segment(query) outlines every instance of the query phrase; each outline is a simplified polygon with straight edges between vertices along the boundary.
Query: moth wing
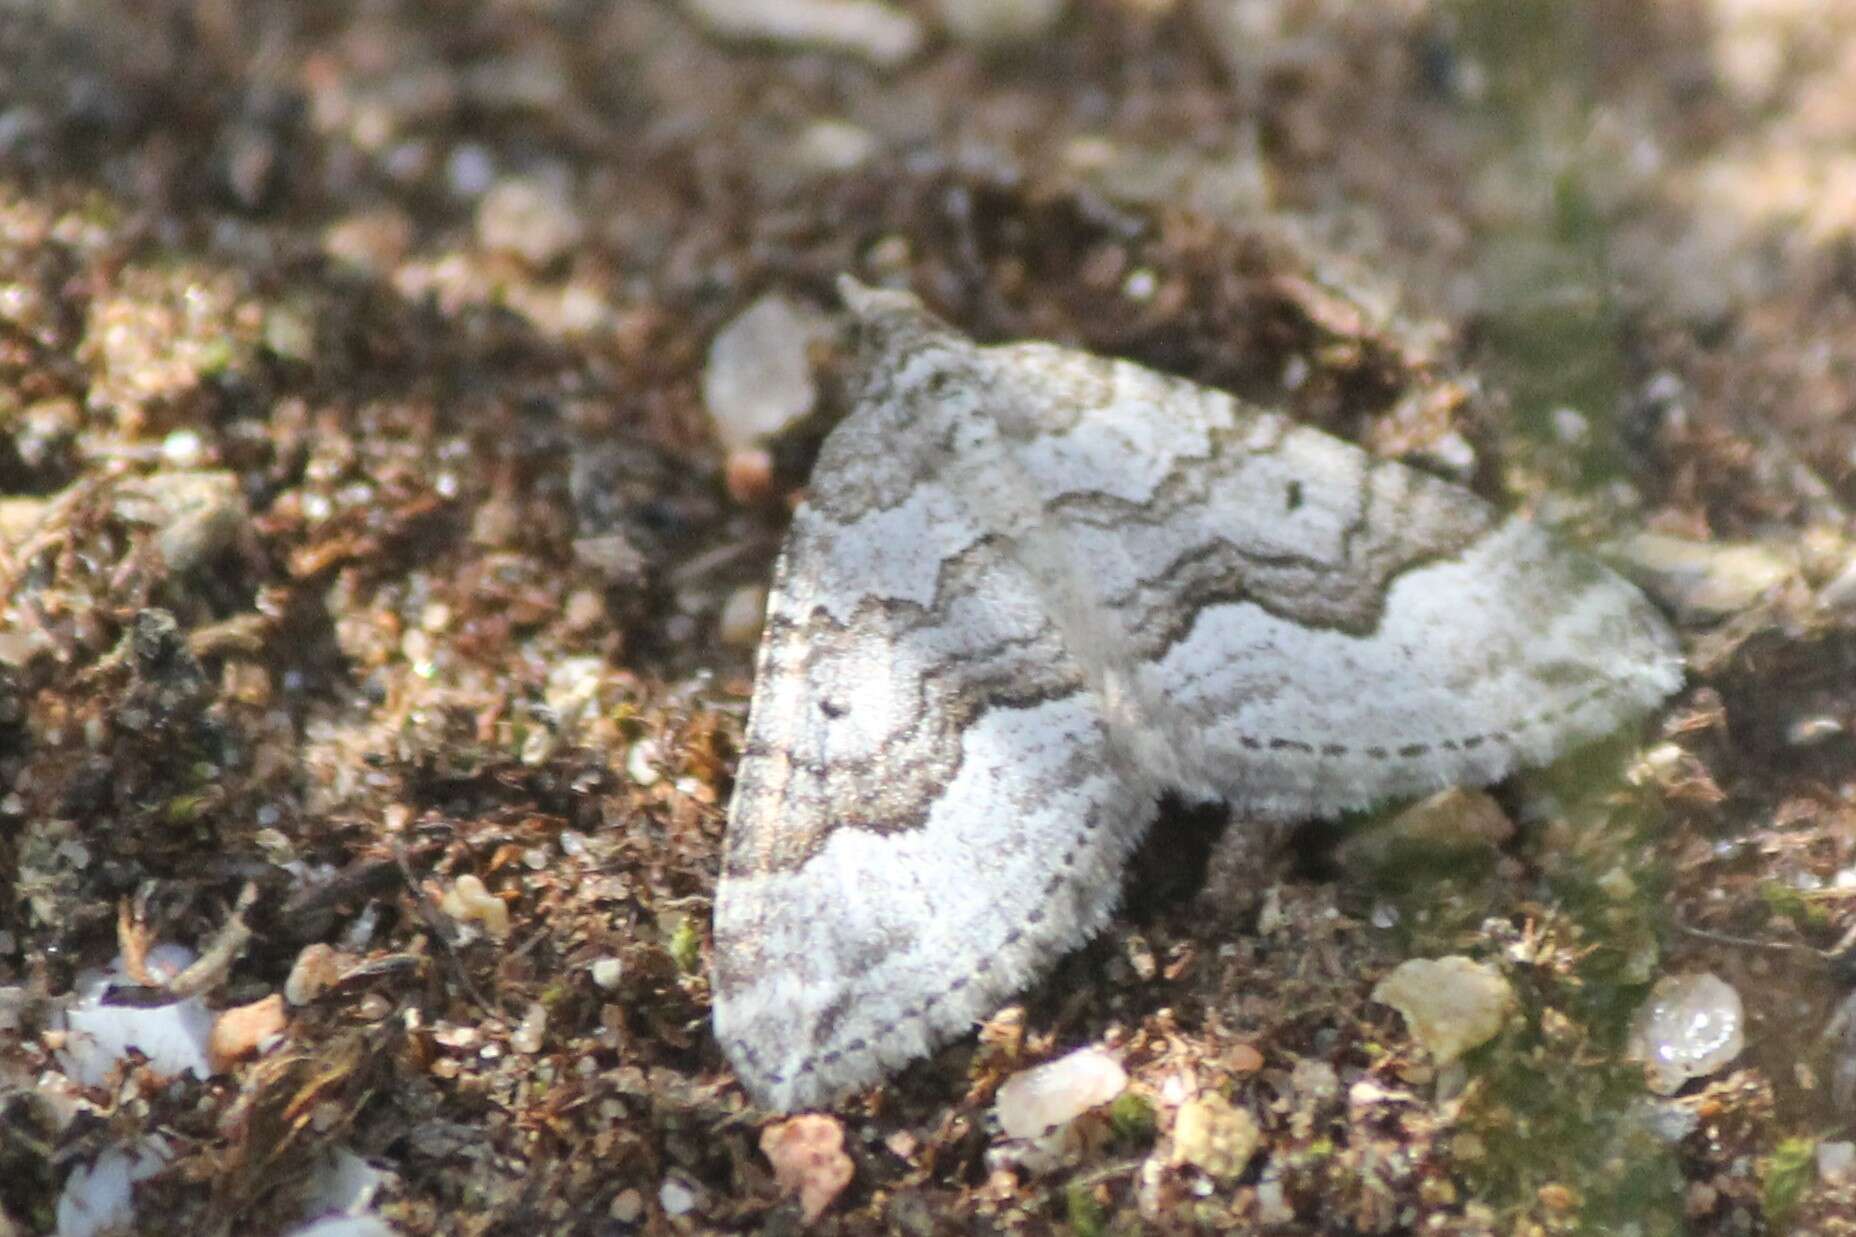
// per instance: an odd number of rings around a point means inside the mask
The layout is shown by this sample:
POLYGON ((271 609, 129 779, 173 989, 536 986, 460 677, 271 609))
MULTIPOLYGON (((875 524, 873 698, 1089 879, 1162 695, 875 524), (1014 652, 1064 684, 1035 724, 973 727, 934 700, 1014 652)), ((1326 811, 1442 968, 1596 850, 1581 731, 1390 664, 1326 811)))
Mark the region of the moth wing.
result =
POLYGON ((1154 813, 1154 792, 1110 747, 1104 721, 1022 572, 964 529, 961 513, 924 489, 910 502, 944 565, 924 602, 905 555, 863 562, 863 548, 889 541, 875 525, 839 526, 813 508, 801 510, 774 586, 715 909, 714 1028, 750 1095, 778 1111, 818 1104, 926 1053, 988 1015, 1050 962, 1097 930, 1113 908, 1123 862, 1154 813), (842 570, 857 570, 865 585, 849 598, 827 584, 842 570))
POLYGON ((1051 535, 1085 574, 1124 657, 1165 784, 1192 797, 1226 800, 1237 812, 1283 819, 1319 817, 1452 784, 1487 783, 1609 733, 1648 710, 1680 686, 1683 667, 1669 624, 1632 583, 1517 517, 1504 517, 1465 489, 1216 392, 1134 366, 1034 343, 995 349, 1040 430, 1024 434, 1017 453, 1052 517, 1051 535))

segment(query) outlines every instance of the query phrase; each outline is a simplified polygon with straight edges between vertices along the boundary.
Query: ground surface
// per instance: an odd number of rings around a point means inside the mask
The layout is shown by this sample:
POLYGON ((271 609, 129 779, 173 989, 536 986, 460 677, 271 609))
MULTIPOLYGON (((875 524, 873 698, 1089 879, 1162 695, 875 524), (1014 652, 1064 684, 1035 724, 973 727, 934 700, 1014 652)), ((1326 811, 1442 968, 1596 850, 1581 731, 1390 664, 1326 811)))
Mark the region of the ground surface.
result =
POLYGON ((1856 1232, 1856 1188, 1818 1173, 1815 1145, 1846 1139, 1856 1066, 1832 1016, 1853 980, 1843 937, 1856 923, 1856 579, 1856 270, 1856 6, 1740 0, 1564 3, 1086 0, 1020 48, 962 43, 919 7, 925 45, 890 68, 848 54, 725 42, 662 3, 96 3, 0 4, 0 890, 0 1232, 47 1232, 72 1167, 157 1133, 175 1160, 138 1190, 139 1231, 264 1233, 288 1229, 317 1156, 347 1146, 389 1172, 376 1208, 403 1233, 587 1233, 799 1227, 759 1148, 761 1127, 707 1033, 708 914, 752 654, 720 636, 725 602, 767 579, 787 506, 840 402, 837 353, 822 346, 820 416, 777 440, 765 499, 733 499, 698 384, 714 331, 770 288, 827 310, 836 272, 907 283, 978 336, 1059 338, 1245 392, 1382 452, 1448 471, 1592 545, 1650 528, 1697 544, 1707 596, 1659 576, 1692 657, 1691 683, 1642 733, 1496 790, 1504 829, 1445 843, 1326 827, 1277 844, 1180 820, 1141 857, 1116 925, 981 1034, 839 1109, 855 1177, 817 1223, 825 1231, 1623 1232, 1856 1232), (328 982, 285 1010, 282 1038, 203 1081, 133 1069, 88 1090, 57 1077, 58 1005, 81 973, 146 938, 211 946, 249 883, 251 939, 205 995, 216 1010, 262 1002, 329 946, 328 982), (1732 1065, 1655 1102, 1622 1052, 1627 1020, 1658 976, 1704 969, 1744 998, 1748 1048, 1732 1065), (1001 1079, 1088 1043, 1109 1045, 1134 1079, 1128 1096, 1049 1164, 1026 1163, 987 1124, 1001 1079), (1500 1036, 1440 1071, 1371 989, 1399 961, 1448 953, 1495 965, 1519 999, 1500 1036), (1181 1103, 1213 1091, 1255 1118, 1258 1147, 1222 1178, 1175 1156, 1181 1103), (459 878, 479 879, 510 922, 460 917, 459 878))

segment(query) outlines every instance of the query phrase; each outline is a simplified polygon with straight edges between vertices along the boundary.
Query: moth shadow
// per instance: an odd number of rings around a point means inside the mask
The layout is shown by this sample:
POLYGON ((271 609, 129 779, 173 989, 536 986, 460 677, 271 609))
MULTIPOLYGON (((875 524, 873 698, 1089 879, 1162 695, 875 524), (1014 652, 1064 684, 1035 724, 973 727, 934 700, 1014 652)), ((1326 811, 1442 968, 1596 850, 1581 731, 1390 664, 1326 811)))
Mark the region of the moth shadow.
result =
POLYGON ((1211 874, 1213 857, 1223 842, 1242 826, 1221 803, 1193 804, 1171 795, 1162 800, 1157 821, 1131 858, 1124 876, 1123 897, 1118 919, 1148 925, 1202 893, 1211 874))
POLYGON ((1048 977, 1024 997, 1028 1019, 1066 1042, 1088 1038, 1111 1022, 1135 1020, 1186 995, 1166 977, 1169 960, 1191 951, 1204 952, 1254 933, 1257 913, 1270 886, 1286 881, 1325 880, 1331 875, 1327 835, 1311 827, 1241 819, 1221 803, 1197 804, 1171 797, 1163 800, 1155 824, 1127 864, 1119 910, 1101 934, 1060 961, 1048 977))
POLYGON ((1228 933, 1244 923, 1269 886, 1284 880, 1314 882, 1331 881, 1339 872, 1332 852, 1340 833, 1325 827, 1326 822, 1288 823, 1243 819, 1220 803, 1195 804, 1170 796, 1162 800, 1157 821, 1129 862, 1121 903, 1114 924, 1141 929, 1228 933))

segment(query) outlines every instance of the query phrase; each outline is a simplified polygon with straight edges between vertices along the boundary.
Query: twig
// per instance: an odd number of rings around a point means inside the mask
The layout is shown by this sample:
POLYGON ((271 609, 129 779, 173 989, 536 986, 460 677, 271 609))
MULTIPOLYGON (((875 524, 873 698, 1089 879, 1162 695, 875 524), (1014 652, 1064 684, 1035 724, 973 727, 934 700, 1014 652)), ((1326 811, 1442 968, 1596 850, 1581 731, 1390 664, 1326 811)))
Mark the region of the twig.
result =
POLYGON ((1684 922, 1678 917, 1671 920, 1679 930, 1702 939, 1737 947, 1766 950, 1776 952, 1803 953, 1828 961, 1835 957, 1838 950, 1821 950, 1801 942, 1773 941, 1739 936, 1699 927, 1684 922))
POLYGON ((500 1016, 499 1012, 482 994, 471 979, 451 938, 449 927, 420 886, 411 868, 402 845, 395 838, 390 844, 406 887, 422 919, 445 955, 460 985, 480 1011, 491 1017, 500 1016))
POLYGON ((230 969, 251 938, 252 932, 244 920, 244 914, 256 902, 258 890, 254 882, 246 882, 226 923, 212 942, 196 961, 166 982, 164 986, 168 993, 180 998, 197 995, 218 983, 230 969))
POLYGON ((210 944, 192 964, 164 981, 147 970, 146 955, 150 938, 139 905, 134 909, 127 898, 119 905, 118 936, 123 958, 123 970, 136 986, 112 988, 107 999, 110 1004, 141 1007, 163 1006, 202 994, 222 980, 253 935, 243 916, 257 900, 257 884, 246 882, 227 921, 210 944))

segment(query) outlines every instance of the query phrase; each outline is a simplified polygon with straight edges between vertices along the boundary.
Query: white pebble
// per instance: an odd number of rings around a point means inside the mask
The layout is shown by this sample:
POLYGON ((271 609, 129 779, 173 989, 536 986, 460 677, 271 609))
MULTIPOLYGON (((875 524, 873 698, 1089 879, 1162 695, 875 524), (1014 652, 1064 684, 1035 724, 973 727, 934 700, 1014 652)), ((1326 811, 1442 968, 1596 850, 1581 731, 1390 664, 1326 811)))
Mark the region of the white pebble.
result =
POLYGON ((56 1204, 57 1237, 101 1237, 105 1234, 132 1231, 136 1219, 133 1203, 133 1185, 159 1172, 170 1156, 164 1143, 150 1138, 133 1154, 116 1147, 105 1149, 92 1165, 79 1164, 71 1172, 56 1204))
POLYGON ((656 765, 658 750, 656 742, 646 739, 634 743, 629 751, 626 763, 627 774, 636 785, 648 787, 661 780, 662 774, 656 765))
POLYGON ((1255 1188, 1259 1220, 1266 1225, 1274 1226, 1291 1224, 1295 1219, 1294 1209, 1288 1204, 1285 1191, 1279 1176, 1272 1172, 1266 1172, 1255 1188))
POLYGON ((713 338, 702 378, 703 398, 723 447, 733 450, 749 447, 774 436, 812 411, 818 395, 808 350, 823 330, 819 317, 781 296, 770 292, 724 326, 713 338))
POLYGON ((1590 421, 1584 414, 1575 408, 1563 406, 1553 410, 1550 416, 1550 422, 1555 435, 1560 442, 1568 446, 1580 446, 1587 442, 1590 436, 1590 421))
POLYGON ((826 173, 843 173, 851 171, 865 163, 879 151, 877 138, 869 131, 848 121, 835 118, 822 118, 809 124, 798 134, 791 151, 793 160, 803 168, 826 173))
POLYGON ((1671 1094, 1692 1078, 1710 1075, 1731 1062, 1744 1047, 1744 1014, 1741 999, 1733 987, 1709 972, 1668 976, 1656 983, 1633 1021, 1629 1055, 1645 1063, 1647 1086, 1658 1094, 1671 1094))
POLYGON ((200 435, 194 430, 175 430, 166 436, 162 444, 162 452, 165 462, 177 468, 190 469, 198 466, 204 455, 204 445, 200 435))
POLYGON ((531 1055, 539 1051, 544 1040, 547 1022, 547 1009, 540 1002, 531 1002, 523 1018, 511 1034, 510 1045, 516 1052, 526 1055, 531 1055))
POLYGON ((459 198, 474 199, 485 193, 494 181, 495 163, 488 149, 479 144, 468 142, 454 147, 446 163, 446 176, 449 190, 459 198))
POLYGON ((659 1202, 667 1216, 674 1218, 687 1214, 697 1206, 697 1198, 691 1187, 673 1176, 665 1179, 659 1190, 659 1202))
POLYGON ((1817 1144, 1815 1154, 1818 1175, 1821 1181, 1828 1185, 1844 1184, 1856 1177, 1856 1144, 1849 1141, 1825 1141, 1817 1144))
MULTIPOLYGON (((198 997, 158 1006, 109 1005, 102 1003, 111 985, 128 979, 119 958, 108 974, 90 973, 77 980, 77 999, 65 1014, 67 1038, 58 1060, 69 1078, 85 1086, 100 1086, 131 1049, 144 1056, 152 1073, 170 1077, 189 1072, 203 1080, 213 1073, 207 1049, 214 1015, 198 997)), ((195 954, 179 945, 159 945, 149 951, 145 962, 152 977, 164 982, 191 964, 195 954)))
POLYGON ((1128 1077, 1118 1062, 1107 1053, 1094 1048, 1081 1050, 1048 1063, 1013 1075, 1000 1086, 995 1102, 995 1113, 1007 1138, 1033 1139, 1053 1128, 1063 1126, 1089 1110, 1113 1100, 1127 1087, 1128 1077))
POLYGON ((925 39, 920 24, 904 10, 878 0, 684 0, 690 14, 720 37, 832 51, 858 56, 879 67, 893 67, 913 57, 925 39))

